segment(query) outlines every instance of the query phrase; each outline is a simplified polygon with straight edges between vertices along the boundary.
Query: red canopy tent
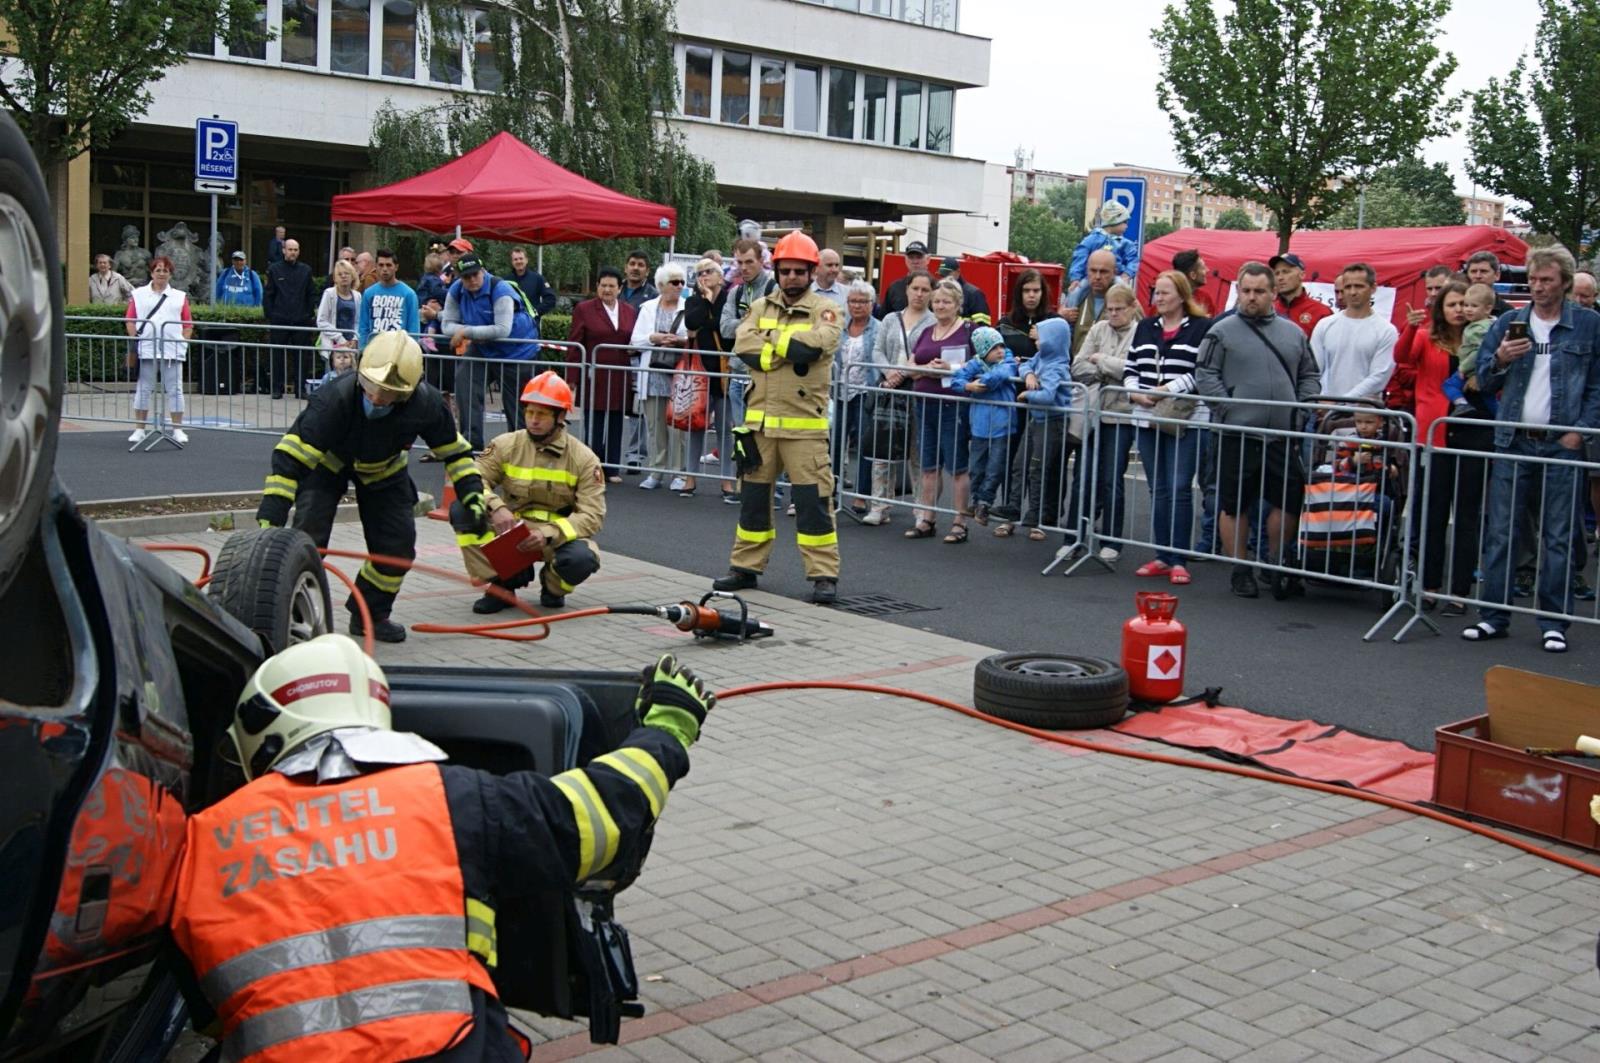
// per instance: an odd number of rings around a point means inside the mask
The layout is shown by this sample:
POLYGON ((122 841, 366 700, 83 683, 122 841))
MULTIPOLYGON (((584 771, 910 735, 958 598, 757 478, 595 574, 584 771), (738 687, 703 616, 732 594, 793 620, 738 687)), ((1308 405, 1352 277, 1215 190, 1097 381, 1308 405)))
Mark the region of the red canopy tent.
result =
POLYGON ((530 243, 538 245, 633 236, 672 237, 676 232, 676 210, 618 193, 560 167, 504 131, 472 151, 425 174, 378 188, 333 197, 332 219, 441 233, 460 231, 462 235, 530 243))
MULTIPOLYGON (((1506 265, 1524 264, 1528 245, 1506 230, 1486 225, 1424 228, 1310 231, 1294 233, 1289 247, 1306 265, 1305 281, 1312 294, 1331 302, 1331 288, 1344 265, 1363 261, 1375 269, 1380 293, 1379 306, 1389 298, 1384 289, 1393 289, 1391 318, 1399 328, 1404 328, 1406 306, 1422 307, 1426 301, 1422 277, 1426 270, 1440 263, 1457 270, 1476 251, 1490 250, 1506 265)), ((1266 262, 1277 253, 1278 239, 1276 233, 1183 229, 1148 243, 1142 251, 1137 290, 1148 308, 1148 294, 1159 272, 1170 269, 1174 254, 1187 249, 1198 249, 1209 270, 1203 290, 1218 311, 1226 307, 1231 286, 1241 264, 1251 260, 1266 262)))

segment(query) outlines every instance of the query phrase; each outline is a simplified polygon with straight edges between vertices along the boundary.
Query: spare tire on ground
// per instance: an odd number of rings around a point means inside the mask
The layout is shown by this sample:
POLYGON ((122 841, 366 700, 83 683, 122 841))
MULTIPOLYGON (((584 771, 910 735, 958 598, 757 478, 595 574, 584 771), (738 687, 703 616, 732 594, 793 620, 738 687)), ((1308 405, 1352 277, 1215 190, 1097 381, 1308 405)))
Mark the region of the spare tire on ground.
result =
POLYGON ((1063 730, 1105 727, 1120 721, 1127 712, 1129 701, 1127 672, 1118 664, 1102 659, 1066 653, 1020 653, 995 654, 980 661, 975 668, 973 702, 980 711, 1004 720, 1043 729, 1063 730))
POLYGON ((267 654, 330 632, 331 599, 321 557, 312 539, 303 532, 283 527, 235 532, 223 543, 207 591, 218 605, 260 635, 267 654))

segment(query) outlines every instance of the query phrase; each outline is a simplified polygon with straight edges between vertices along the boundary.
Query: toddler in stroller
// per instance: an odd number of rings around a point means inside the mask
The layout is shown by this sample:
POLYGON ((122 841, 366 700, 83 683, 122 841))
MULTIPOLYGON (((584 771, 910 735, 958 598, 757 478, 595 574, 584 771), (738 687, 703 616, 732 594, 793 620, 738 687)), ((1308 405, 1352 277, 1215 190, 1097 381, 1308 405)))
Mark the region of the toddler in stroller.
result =
POLYGON ((1396 542, 1395 516, 1405 493, 1404 449, 1399 446, 1401 432, 1396 419, 1384 417, 1376 408, 1370 412, 1345 408, 1331 410, 1319 415, 1315 432, 1327 440, 1305 490, 1300 525, 1300 543, 1307 575, 1391 582, 1396 542))

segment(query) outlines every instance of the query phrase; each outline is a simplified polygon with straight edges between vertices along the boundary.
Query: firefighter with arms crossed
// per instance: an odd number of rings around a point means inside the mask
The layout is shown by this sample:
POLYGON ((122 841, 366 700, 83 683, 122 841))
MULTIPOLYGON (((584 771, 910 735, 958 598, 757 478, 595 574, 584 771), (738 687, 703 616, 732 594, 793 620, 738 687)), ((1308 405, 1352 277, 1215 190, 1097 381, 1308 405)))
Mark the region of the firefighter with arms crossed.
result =
MULTIPOLYGON (((257 516, 260 526, 285 526, 294 507, 294 527, 306 532, 322 549, 327 547, 338 505, 352 480, 368 552, 409 561, 415 558, 415 504, 419 495, 408 473, 409 446, 419 435, 441 462, 463 505, 478 520, 487 520, 480 475, 473 463, 470 445, 461 437, 439 391, 423 381, 423 357, 418 342, 401 332, 383 332, 374 337, 361 355, 358 372, 338 377, 321 387, 275 447, 257 516)), ((369 560, 363 563, 354 582, 373 619, 375 639, 386 642, 404 642, 406 629, 389 618, 407 568, 369 560)), ((354 596, 347 601, 352 635, 365 634, 354 596)))
POLYGON ((813 584, 812 602, 830 605, 836 598, 840 563, 832 502, 834 485, 830 462, 827 413, 833 360, 841 335, 837 303, 809 289, 820 256, 814 240, 796 229, 779 240, 771 255, 779 290, 755 300, 736 332, 733 353, 751 369, 745 424, 735 429, 735 455, 741 471, 740 513, 728 575, 713 582, 716 590, 731 591, 754 588, 768 561, 774 543, 773 486, 781 472, 788 472, 796 514, 796 536, 807 578, 813 584))
POLYGON ((564 606, 565 595, 601 567, 593 540, 605 517, 605 474, 596 455, 566 430, 566 418, 574 406, 571 388, 557 373, 548 370, 526 383, 520 397, 525 429, 494 437, 475 462, 484 484, 490 531, 475 531, 476 518, 458 502, 451 507, 451 516, 469 575, 507 592, 507 598, 488 592, 473 605, 474 613, 491 614, 509 607, 511 593, 533 581, 535 565, 542 560, 540 603, 547 609, 564 606), (515 526, 520 518, 531 532, 517 547, 528 556, 528 567, 512 578, 499 577, 481 547, 515 526))
MULTIPOLYGON (((614 750, 551 778, 527 770, 501 776, 443 763, 446 754, 420 736, 392 731, 388 685, 382 670, 351 639, 333 633, 292 647, 262 663, 241 696, 229 734, 249 783, 190 819, 168 923, 218 1024, 223 1058, 256 1063, 402 1060, 505 1061, 526 1059, 525 1045, 513 1037, 491 976, 496 957, 495 906, 545 890, 565 890, 612 867, 634 866, 672 785, 689 771, 688 752, 716 698, 669 654, 647 669, 637 703, 641 724, 614 750)), ((201 1008, 195 1025, 210 1025, 201 1008)))

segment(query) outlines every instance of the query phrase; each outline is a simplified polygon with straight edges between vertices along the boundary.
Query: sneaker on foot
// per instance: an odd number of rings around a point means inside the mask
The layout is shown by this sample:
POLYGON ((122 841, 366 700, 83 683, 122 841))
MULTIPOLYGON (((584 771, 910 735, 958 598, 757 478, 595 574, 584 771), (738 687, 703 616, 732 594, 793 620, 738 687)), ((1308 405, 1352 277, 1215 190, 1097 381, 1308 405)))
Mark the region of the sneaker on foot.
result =
POLYGON ((813 581, 813 589, 810 599, 812 603, 822 605, 831 605, 837 600, 837 581, 829 578, 822 578, 813 581))
POLYGON ((1120 557, 1120 551, 1116 548, 1107 546, 1100 549, 1098 555, 1099 559, 1105 562, 1116 562, 1120 557))
POLYGON ((718 591, 731 592, 757 588, 758 578, 757 574, 741 569, 731 568, 727 575, 713 582, 713 589, 718 591))
POLYGON ((1247 566, 1235 566, 1231 575, 1231 590, 1235 596, 1252 599, 1259 597, 1259 587, 1253 573, 1247 566))
POLYGON ((641 481, 638 486, 640 489, 651 490, 658 489, 661 485, 661 481, 656 475, 652 474, 641 481))
POLYGON ((173 429, 173 438, 179 445, 187 445, 189 442, 189 438, 186 432, 180 428, 173 429))
POLYGON ((137 444, 145 440, 148 434, 148 430, 141 428, 136 428, 128 437, 128 442, 132 444, 137 444))
POLYGON ((1517 599, 1523 599, 1531 597, 1533 593, 1533 585, 1531 580, 1523 580, 1519 579, 1514 582, 1513 597, 1517 599))
POLYGON ((792 517, 796 515, 796 507, 794 503, 790 503, 786 509, 786 515, 792 517))
POLYGON ((1589 585, 1583 576, 1579 575, 1574 580, 1572 587, 1572 595, 1576 600, 1585 601, 1595 601, 1597 596, 1595 589, 1589 585))
POLYGON ((700 460, 702 465, 715 465, 719 463, 720 459, 719 454, 716 450, 712 450, 703 455, 700 460))
POLYGON ((684 490, 687 482, 684 477, 679 476, 672 478, 668 486, 669 490, 676 492, 684 490))
MULTIPOLYGON (((401 643, 406 640, 407 632, 404 626, 387 618, 374 620, 373 636, 377 641, 387 643, 401 643)), ((349 626, 349 632, 353 637, 362 638, 365 634, 360 613, 352 613, 349 626)))

